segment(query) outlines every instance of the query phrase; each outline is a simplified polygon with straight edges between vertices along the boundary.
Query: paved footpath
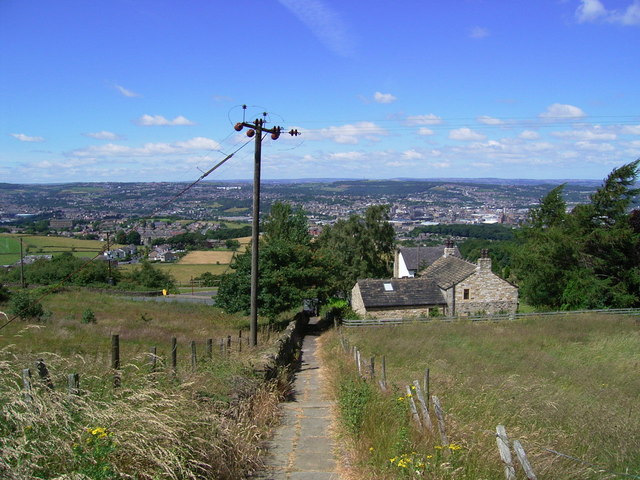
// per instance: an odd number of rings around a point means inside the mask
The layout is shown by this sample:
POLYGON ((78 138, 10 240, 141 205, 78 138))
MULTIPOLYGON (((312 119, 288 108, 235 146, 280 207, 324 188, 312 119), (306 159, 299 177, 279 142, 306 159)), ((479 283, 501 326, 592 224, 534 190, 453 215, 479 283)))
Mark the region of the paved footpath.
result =
POLYGON ((333 456, 332 440, 329 433, 332 402, 323 396, 323 387, 319 372, 319 363, 316 353, 318 336, 312 333, 305 336, 302 348, 301 366, 295 376, 293 400, 283 404, 283 414, 282 423, 277 429, 273 439, 267 444, 270 452, 267 461, 268 470, 259 474, 254 478, 266 480, 339 480, 339 476, 336 472, 336 462, 333 456))

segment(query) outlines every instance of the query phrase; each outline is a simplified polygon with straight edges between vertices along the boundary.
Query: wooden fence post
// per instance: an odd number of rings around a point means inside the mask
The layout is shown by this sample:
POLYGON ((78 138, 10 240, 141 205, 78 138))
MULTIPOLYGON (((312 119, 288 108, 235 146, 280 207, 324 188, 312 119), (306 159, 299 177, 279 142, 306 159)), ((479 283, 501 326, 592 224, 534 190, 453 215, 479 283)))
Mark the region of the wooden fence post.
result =
POLYGON ((431 421, 426 401, 422 391, 418 380, 414 380, 413 384, 415 388, 415 392, 419 402, 421 409, 424 422, 426 426, 429 430, 433 432, 433 425, 431 421))
POLYGON ((172 371, 175 376, 177 373, 177 339, 176 337, 172 337, 171 356, 171 361, 172 371))
POLYGON ((207 339, 207 356, 209 360, 212 360, 213 354, 213 339, 209 338, 211 339, 207 339))
POLYGON ((406 398, 409 404, 410 410, 412 414, 414 420, 417 426, 420 428, 422 427, 422 423, 419 416, 414 399, 411 388, 407 384, 406 389, 406 398))
MULTIPOLYGON (((423 383, 423 389, 425 393, 426 399, 430 398, 430 369, 426 367, 423 383)), ((427 409, 428 407, 428 402, 427 404, 427 409)))
POLYGON ((505 427, 499 424, 496 428, 496 440, 502 462, 504 463, 505 480, 515 480, 516 478, 514 466, 513 466, 509 443, 505 427))
POLYGON ((192 372, 196 372, 197 362, 196 347, 196 343, 195 341, 191 341, 191 366, 192 372))
POLYGON ((444 413, 442 408, 438 397, 434 395, 432 398, 432 402, 434 407, 434 411, 438 421, 439 430, 441 438, 441 441, 443 448, 443 451, 448 452, 449 450, 444 448, 449 445, 448 438, 446 434, 445 425, 444 413))
POLYGON ((375 380, 375 356, 372 356, 370 359, 370 378, 373 383, 375 380))
POLYGON ((43 359, 41 358, 36 361, 35 364, 40 378, 44 383, 46 387, 50 390, 54 390, 54 385, 52 381, 47 367, 43 359))
POLYGON ((119 334, 113 334, 111 338, 111 366, 113 370, 113 384, 114 388, 118 388, 121 384, 120 373, 120 353, 119 334))
POLYGON ((33 401, 31 381, 31 372, 29 368, 22 369, 22 380, 24 392, 23 395, 24 400, 26 403, 30 403, 33 401))
POLYGON ((231 351, 232 339, 230 334, 228 337, 227 335, 227 354, 230 355, 231 353, 231 351))
POLYGON ((80 388, 79 384, 80 380, 80 377, 78 373, 71 373, 73 374, 68 374, 67 378, 68 382, 68 394, 71 395, 80 395, 80 388))
POLYGON ((514 440, 512 443, 513 448, 520 463, 526 475, 528 480, 538 480, 528 460, 526 453, 519 440, 514 440))
POLYGON ((386 374, 386 358, 383 354, 381 362, 381 375, 380 386, 383 391, 386 391, 387 387, 386 374))

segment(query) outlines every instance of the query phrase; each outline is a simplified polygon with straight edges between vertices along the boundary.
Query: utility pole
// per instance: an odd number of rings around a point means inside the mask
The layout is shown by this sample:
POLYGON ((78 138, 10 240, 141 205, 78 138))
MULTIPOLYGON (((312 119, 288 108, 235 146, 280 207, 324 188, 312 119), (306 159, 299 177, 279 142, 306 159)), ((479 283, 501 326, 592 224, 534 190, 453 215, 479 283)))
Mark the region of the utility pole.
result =
MULTIPOLYGON (((263 133, 270 133, 273 140, 277 140, 281 133, 282 129, 279 125, 269 129, 264 126, 265 120, 267 113, 263 112, 263 119, 256 119, 253 123, 245 122, 238 122, 234 127, 235 131, 240 131, 246 127, 249 129, 246 133, 249 138, 255 136, 254 170, 253 193, 252 220, 252 249, 251 266, 250 331, 250 346, 257 346, 257 318, 258 320, 257 307, 259 268, 258 255, 259 257, 259 224, 260 202, 260 181, 261 159, 261 146, 263 133)), ((300 134, 297 130, 292 129, 288 133, 292 136, 296 136, 300 134)), ((243 110, 246 110, 246 105, 243 105, 243 110)))

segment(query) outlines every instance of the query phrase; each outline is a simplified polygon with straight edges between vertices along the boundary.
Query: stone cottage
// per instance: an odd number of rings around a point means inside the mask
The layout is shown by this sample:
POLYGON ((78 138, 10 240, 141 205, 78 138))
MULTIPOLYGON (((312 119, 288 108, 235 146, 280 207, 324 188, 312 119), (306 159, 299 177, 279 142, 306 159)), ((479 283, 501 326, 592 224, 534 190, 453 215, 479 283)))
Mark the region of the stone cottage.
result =
POLYGON ((445 248, 444 255, 428 267, 421 273, 422 277, 433 280, 439 287, 446 301, 448 315, 470 315, 482 313, 490 314, 503 313, 515 313, 518 306, 518 288, 514 285, 493 273, 491 267, 491 259, 488 255, 487 250, 483 250, 482 255, 475 264, 454 256, 452 248, 445 248))
POLYGON ((518 306, 518 287, 492 273, 491 261, 485 249, 475 265, 459 257, 459 251, 449 243, 443 250, 441 256, 425 269, 421 271, 419 277, 385 280, 371 279, 359 280, 352 290, 352 307, 357 314, 379 317, 417 316, 428 315, 435 310, 447 316, 466 316, 478 314, 515 313, 518 306))
POLYGON ((351 294, 351 306, 357 314, 375 317, 395 318, 399 317, 428 315, 433 313, 444 314, 447 305, 441 290, 433 280, 424 278, 405 278, 403 279, 367 279, 359 280, 353 288, 351 294))
POLYGON ((415 277, 418 272, 426 268, 438 259, 443 256, 445 248, 453 248, 452 255, 462 257, 458 248, 449 243, 444 245, 425 247, 402 247, 397 249, 395 253, 394 264, 394 269, 393 276, 397 278, 415 277))

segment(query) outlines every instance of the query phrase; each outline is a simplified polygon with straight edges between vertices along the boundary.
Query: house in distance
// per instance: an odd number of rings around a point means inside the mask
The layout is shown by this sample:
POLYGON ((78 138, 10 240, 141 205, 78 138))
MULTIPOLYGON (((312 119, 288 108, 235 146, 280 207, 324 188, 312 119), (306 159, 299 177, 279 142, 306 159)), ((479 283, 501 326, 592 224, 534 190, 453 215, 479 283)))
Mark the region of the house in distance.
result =
POLYGON ((352 289, 352 307, 356 313, 377 318, 405 316, 424 316, 437 314, 449 316, 465 316, 481 314, 515 313, 518 306, 518 288, 491 271, 491 259, 485 249, 475 264, 460 258, 458 249, 449 241, 441 250, 443 254, 424 269, 419 271, 416 277, 387 279, 360 279, 352 289))

